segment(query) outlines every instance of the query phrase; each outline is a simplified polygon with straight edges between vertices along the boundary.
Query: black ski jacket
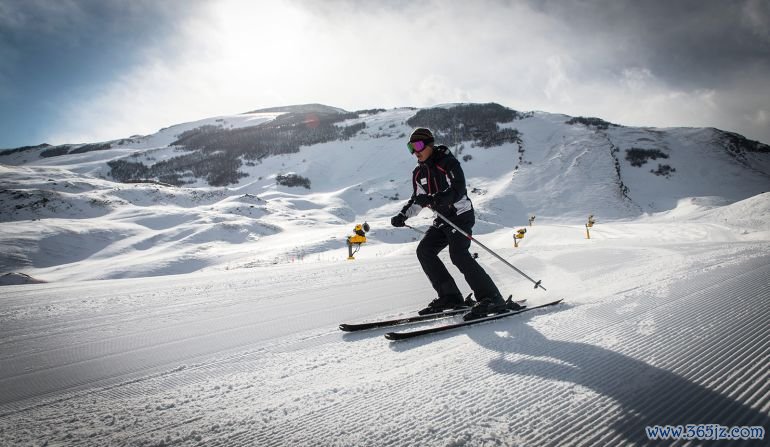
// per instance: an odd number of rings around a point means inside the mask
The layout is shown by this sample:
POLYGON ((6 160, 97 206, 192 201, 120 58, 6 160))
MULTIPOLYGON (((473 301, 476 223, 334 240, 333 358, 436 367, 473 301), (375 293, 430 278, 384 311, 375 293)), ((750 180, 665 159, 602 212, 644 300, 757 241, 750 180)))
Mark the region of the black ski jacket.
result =
POLYGON ((417 165, 412 173, 413 193, 410 199, 400 212, 408 218, 417 215, 423 208, 415 203, 415 196, 422 194, 433 195, 435 205, 446 218, 451 218, 464 213, 473 211, 472 204, 467 194, 464 174, 459 161, 454 157, 446 146, 438 145, 433 148, 433 154, 424 162, 417 165))

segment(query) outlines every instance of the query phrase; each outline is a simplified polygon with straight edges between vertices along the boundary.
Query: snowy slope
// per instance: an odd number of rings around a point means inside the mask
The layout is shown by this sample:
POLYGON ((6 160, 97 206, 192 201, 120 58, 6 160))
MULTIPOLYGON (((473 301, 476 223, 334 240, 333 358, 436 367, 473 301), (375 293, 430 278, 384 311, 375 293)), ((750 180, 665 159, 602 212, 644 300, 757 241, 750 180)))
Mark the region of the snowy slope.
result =
POLYGON ((564 306, 414 341, 393 343, 381 337, 385 330, 348 334, 337 331, 337 323, 408 314, 430 299, 427 284, 412 253, 346 262, 279 265, 268 268, 148 278, 3 287, 0 292, 0 444, 147 445, 611 445, 644 442, 646 425, 699 423, 770 426, 770 384, 767 367, 770 356, 770 280, 767 219, 762 240, 743 242, 717 224, 693 224, 683 230, 660 215, 657 221, 597 225, 588 241, 579 226, 534 225, 518 249, 490 240, 503 256, 543 281, 549 292, 537 291, 506 267, 483 252, 480 257, 502 288, 535 305, 560 296, 568 299, 564 306))
MULTIPOLYGON (((693 424, 770 427, 770 204, 768 154, 726 150, 723 133, 712 129, 646 129, 566 124, 570 117, 537 112, 503 125, 520 131, 521 141, 487 149, 466 143, 458 148, 478 218, 473 236, 548 288, 540 290, 476 245, 480 262, 502 290, 534 306, 564 297, 561 306, 406 342, 387 342, 384 329, 358 333, 340 333, 338 324, 410 315, 434 297, 414 255, 419 233, 390 227, 389 221, 411 193, 408 176, 415 162, 403 146, 414 109, 398 109, 362 115, 340 125, 367 124, 353 138, 302 147, 299 152, 265 158, 241 169, 250 175, 227 187, 210 187, 202 180, 184 187, 111 181, 107 162, 127 157, 149 163, 174 157, 180 150, 167 146, 182 132, 204 125, 242 128, 281 119, 280 108, 174 126, 154 135, 113 142, 111 149, 41 158, 42 148, 0 155, 0 285, 0 335, 0 445, 253 446, 335 446, 647 445, 646 426, 693 424), (347 261, 345 238, 363 220, 373 227, 355 261, 347 261), (668 156, 634 167, 624 155, 631 148, 659 151, 668 156), (294 173, 311 179, 310 189, 277 185, 276 175, 294 173), (538 216, 516 248, 512 236, 534 214, 538 216), (664 176, 651 173, 660 162, 677 169, 664 176), (587 238, 585 223, 589 213, 598 219, 587 238)), ((425 211, 409 223, 424 228, 433 218, 425 211)), ((691 440, 676 445, 711 445, 712 441, 691 440)), ((401 328, 430 327, 434 322, 401 328)))
MULTIPOLYGON (((209 187, 203 179, 183 188, 159 184, 127 184, 110 181, 108 161, 127 158, 136 163, 158 163, 179 155, 181 149, 168 145, 184 132, 204 126, 226 129, 240 129, 271 122, 284 113, 277 109, 220 117, 170 127, 152 135, 111 142, 111 149, 41 158, 42 148, 0 155, 0 246, 0 273, 23 273, 44 281, 122 278, 238 268, 299 261, 335 261, 346 257, 345 238, 356 224, 367 221, 373 229, 361 256, 387 256, 401 251, 400 243, 411 241, 415 235, 390 229, 389 222, 411 193, 408 175, 415 162, 403 146, 411 127, 406 123, 417 111, 407 108, 370 113, 342 122, 339 126, 366 125, 352 139, 304 146, 299 152, 264 158, 239 168, 246 176, 228 187, 209 187), (310 189, 277 185, 276 176, 289 173, 300 175, 312 181, 310 189)), ((765 192, 770 181, 770 153, 749 153, 746 160, 729 155, 715 129, 645 129, 610 126, 608 130, 580 124, 567 124, 569 116, 536 112, 500 126, 519 130, 521 142, 485 148, 466 142, 454 147, 463 162, 470 192, 478 216, 475 233, 510 232, 535 214, 543 222, 582 225, 590 213, 601 221, 638 218, 675 209, 680 202, 704 196, 723 206, 765 192), (676 170, 666 177, 650 173, 653 160, 641 167, 632 166, 623 155, 632 148, 661 150, 670 157, 663 161, 676 170)), ((416 223, 429 224, 431 217, 426 211, 416 223)))
POLYGON ((611 128, 607 138, 620 147, 659 148, 670 158, 648 162, 642 167, 634 167, 626 162, 620 165, 622 176, 630 188, 629 197, 646 211, 663 211, 673 209, 680 199, 691 197, 720 197, 729 203, 747 198, 747 192, 760 193, 770 190, 770 156, 749 153, 746 162, 732 155, 719 144, 719 135, 715 129, 670 129, 666 131, 655 129, 611 128), (650 171, 662 163, 677 169, 670 177, 660 176, 653 182, 650 171))

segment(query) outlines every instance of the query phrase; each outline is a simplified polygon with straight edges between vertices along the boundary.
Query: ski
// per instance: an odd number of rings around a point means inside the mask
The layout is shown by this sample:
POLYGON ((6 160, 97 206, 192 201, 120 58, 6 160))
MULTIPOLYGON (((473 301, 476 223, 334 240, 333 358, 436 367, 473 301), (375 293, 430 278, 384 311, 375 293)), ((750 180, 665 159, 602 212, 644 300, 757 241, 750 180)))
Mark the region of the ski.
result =
POLYGON ((352 324, 343 323, 339 325, 339 329, 346 332, 352 332, 378 328, 431 320, 444 318, 459 314, 467 313, 471 307, 466 306, 459 308, 445 311, 437 313, 413 316, 388 320, 384 320, 372 322, 352 324))
POLYGON ((424 335, 441 332, 457 328, 490 321, 510 316, 519 314, 533 310, 555 305, 561 303, 564 299, 562 299, 538 306, 530 307, 521 310, 505 312, 467 321, 464 321, 459 323, 449 324, 421 330, 400 332, 389 332, 384 335, 386 339, 395 341, 402 340, 424 335))
MULTIPOLYGON (((388 320, 353 324, 343 323, 339 325, 339 329, 346 332, 360 331, 384 327, 394 326, 418 322, 445 318, 468 312, 471 308, 475 301, 471 298, 472 294, 469 294, 465 299, 467 306, 459 308, 431 314, 413 316, 388 320)), ((523 304, 526 300, 515 301, 518 304, 523 304)))
POLYGON ((411 323, 415 322, 426 321, 443 318, 467 312, 476 303, 472 298, 472 293, 467 295, 464 301, 466 305, 459 308, 430 314, 420 315, 394 319, 363 323, 351 324, 343 323, 339 325, 339 329, 346 332, 352 332, 411 323))

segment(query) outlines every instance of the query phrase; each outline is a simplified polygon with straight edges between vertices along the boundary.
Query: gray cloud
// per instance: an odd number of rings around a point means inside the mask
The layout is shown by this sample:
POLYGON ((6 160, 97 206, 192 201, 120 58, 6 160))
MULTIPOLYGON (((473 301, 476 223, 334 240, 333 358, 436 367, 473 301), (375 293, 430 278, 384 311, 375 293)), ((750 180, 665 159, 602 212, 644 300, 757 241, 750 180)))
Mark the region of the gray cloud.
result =
POLYGON ((139 0, 126 1, 112 0, 0 0, 0 133, 3 137, 2 146, 34 143, 43 140, 60 119, 59 115, 63 105, 93 94, 106 82, 139 61, 148 46, 161 44, 173 35, 178 18, 195 12, 198 2, 139 0))
POLYGON ((745 72, 770 70, 770 21, 770 2, 759 0, 742 0, 725 2, 720 0, 667 0, 635 1, 599 0, 575 2, 533 0, 529 3, 533 8, 559 20, 567 33, 582 37, 574 43, 579 46, 582 40, 603 42, 616 48, 603 62, 609 68, 635 66, 650 68, 657 76, 677 87, 696 88, 713 88, 724 82, 728 82, 745 72))
POLYGON ((496 101, 513 108, 598 116, 620 124, 659 126, 715 126, 770 143, 770 2, 764 0, 706 1, 557 0, 427 0, 423 2, 364 0, 293 1, 260 3, 244 0, 136 2, 85 0, 0 2, 0 56, 8 56, 5 71, 0 57, 0 95, 25 63, 46 69, 29 71, 31 78, 43 73, 60 88, 68 73, 92 91, 66 102, 48 134, 60 139, 117 137, 146 132, 185 120, 290 103, 321 102, 353 110, 373 107, 422 106, 461 101, 479 102, 496 101), (112 76, 92 77, 106 66, 111 67, 112 76), (19 48, 38 49, 50 58, 23 51, 19 48), (111 129, 97 136, 90 129, 111 129), (97 35, 96 45, 87 41, 97 35))
POLYGON ((594 0, 572 1, 565 0, 479 1, 388 2, 340 0, 325 2, 296 0, 319 17, 332 19, 342 11, 360 10, 362 27, 385 16, 397 16, 414 26, 415 32, 445 34, 448 41, 457 41, 456 34, 477 44, 480 36, 496 36, 488 42, 499 47, 476 48, 479 53, 491 54, 493 50, 499 50, 498 55, 504 54, 506 40, 519 39, 529 41, 536 47, 545 42, 569 51, 575 58, 575 65, 582 68, 573 74, 593 79, 601 76, 616 77, 629 68, 648 68, 656 77, 675 87, 688 89, 713 88, 750 72, 763 73, 770 70, 770 2, 763 0, 594 0), (487 29, 479 20, 484 14, 491 16, 488 23, 501 29, 487 29))
POLYGON ((531 8, 555 20, 560 28, 554 29, 572 41, 573 53, 579 60, 570 73, 576 81, 596 84, 599 95, 615 94, 617 102, 603 109, 595 109, 607 118, 625 120, 624 124, 650 124, 660 126, 713 126, 742 133, 752 138, 770 142, 770 2, 763 0, 683 0, 665 1, 595 0, 583 1, 529 0, 531 8), (631 88, 624 91, 613 91, 619 80, 631 88))
POLYGON ((175 30, 175 24, 179 18, 195 12, 200 2, 176 0, 134 0, 130 1, 112 0, 0 0, 0 60, 0 71, 10 78, 44 68, 51 73, 51 78, 68 73, 57 73, 58 69, 71 68, 75 65, 93 70, 104 69, 96 64, 108 63, 117 66, 124 65, 146 46, 164 42, 175 30))

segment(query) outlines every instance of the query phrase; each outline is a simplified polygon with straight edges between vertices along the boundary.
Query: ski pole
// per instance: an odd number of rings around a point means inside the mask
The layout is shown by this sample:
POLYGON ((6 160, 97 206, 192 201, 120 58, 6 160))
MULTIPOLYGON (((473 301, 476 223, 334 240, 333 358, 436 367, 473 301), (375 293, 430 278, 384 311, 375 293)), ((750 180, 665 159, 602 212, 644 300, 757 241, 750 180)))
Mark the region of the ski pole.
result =
POLYGON ((436 210, 436 214, 443 220, 463 235, 480 246, 488 252, 507 265, 524 277, 529 280, 535 284, 535 289, 540 288, 546 290, 541 284, 542 280, 536 281, 511 264, 500 256, 467 233, 461 229, 456 225, 436 210))

